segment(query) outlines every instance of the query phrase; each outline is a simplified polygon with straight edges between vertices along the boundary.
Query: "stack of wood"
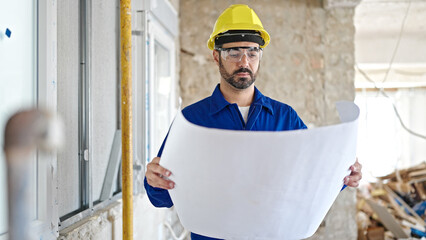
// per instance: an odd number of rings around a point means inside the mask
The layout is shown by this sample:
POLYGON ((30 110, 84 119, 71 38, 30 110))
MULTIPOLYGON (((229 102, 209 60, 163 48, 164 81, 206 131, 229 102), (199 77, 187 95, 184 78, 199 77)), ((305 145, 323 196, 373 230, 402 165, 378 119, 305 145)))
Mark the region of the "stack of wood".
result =
POLYGON ((397 170, 393 173, 379 178, 377 183, 371 183, 367 186, 359 188, 357 194, 358 201, 357 206, 358 240, 413 239, 426 239, 426 224, 425 222, 426 216, 425 212, 426 208, 426 163, 423 163, 407 169, 397 170))

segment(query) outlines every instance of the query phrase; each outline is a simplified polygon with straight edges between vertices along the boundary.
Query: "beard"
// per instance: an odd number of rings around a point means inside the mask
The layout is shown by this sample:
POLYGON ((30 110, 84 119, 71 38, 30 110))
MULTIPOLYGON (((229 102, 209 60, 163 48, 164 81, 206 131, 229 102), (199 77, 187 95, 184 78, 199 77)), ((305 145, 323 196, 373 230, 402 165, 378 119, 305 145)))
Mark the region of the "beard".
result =
POLYGON ((237 89, 243 90, 249 87, 255 82, 257 74, 257 72, 253 74, 253 72, 249 69, 245 68, 241 68, 235 71, 231 74, 226 71, 222 63, 222 61, 220 57, 219 58, 219 70, 222 77, 227 82, 232 86, 237 89), (250 77, 238 77, 237 74, 243 72, 248 73, 250 77))

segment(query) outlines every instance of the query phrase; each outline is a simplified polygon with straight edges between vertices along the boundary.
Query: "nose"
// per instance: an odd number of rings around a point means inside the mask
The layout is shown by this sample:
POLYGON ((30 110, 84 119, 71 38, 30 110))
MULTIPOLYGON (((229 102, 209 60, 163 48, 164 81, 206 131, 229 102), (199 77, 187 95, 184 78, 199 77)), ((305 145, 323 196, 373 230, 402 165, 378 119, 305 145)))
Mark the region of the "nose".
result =
POLYGON ((249 60, 246 52, 245 51, 239 63, 240 67, 245 67, 249 66, 249 60))

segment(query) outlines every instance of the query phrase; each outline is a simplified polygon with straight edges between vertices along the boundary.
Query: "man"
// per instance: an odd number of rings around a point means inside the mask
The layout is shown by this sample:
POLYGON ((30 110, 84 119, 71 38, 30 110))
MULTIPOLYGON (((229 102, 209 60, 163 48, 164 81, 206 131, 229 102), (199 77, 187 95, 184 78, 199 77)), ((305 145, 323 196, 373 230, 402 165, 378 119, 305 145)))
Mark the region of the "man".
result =
MULTIPOLYGON (((254 85, 259 68, 263 50, 268 44, 270 39, 269 35, 264 29, 256 13, 246 5, 239 4, 231 6, 222 13, 217 20, 212 33, 208 42, 208 46, 213 52, 213 57, 219 69, 221 76, 220 82, 211 96, 183 109, 183 115, 192 123, 206 127, 237 130, 260 131, 278 131, 302 129, 307 127, 293 109, 287 105, 264 96, 254 85)), ((167 189, 174 189, 175 182, 165 179, 173 173, 159 165, 164 143, 157 156, 148 164, 145 181, 145 187, 151 203, 157 207, 169 207, 174 206, 167 189)), ((361 166, 357 161, 350 168, 352 172, 349 176, 345 177, 344 182, 347 186, 357 187, 361 178, 361 166)), ((215 239, 191 233, 192 239, 215 239)))

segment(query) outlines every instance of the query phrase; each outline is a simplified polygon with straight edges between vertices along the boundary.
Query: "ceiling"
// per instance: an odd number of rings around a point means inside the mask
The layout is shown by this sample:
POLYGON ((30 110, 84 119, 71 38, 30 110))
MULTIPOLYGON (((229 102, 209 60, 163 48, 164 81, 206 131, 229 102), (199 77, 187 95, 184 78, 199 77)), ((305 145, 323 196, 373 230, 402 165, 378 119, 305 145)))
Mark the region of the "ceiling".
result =
POLYGON ((399 33, 403 21, 408 9, 404 30, 404 33, 419 33, 426 34, 426 0, 364 0, 356 7, 355 26, 357 27, 357 31, 363 34, 367 33, 386 32, 395 34, 399 33))
POLYGON ((388 63, 391 59, 397 44, 399 36, 401 35, 399 46, 396 53, 394 61, 398 64, 426 64, 426 0, 364 0, 356 7, 354 21, 356 29, 355 41, 356 53, 356 62, 365 64, 369 63, 374 64, 388 63), (404 24, 403 32, 401 27, 404 24))
MULTIPOLYGON (((356 29, 355 42, 355 55, 358 66, 371 75, 378 74, 375 78, 382 79, 393 57, 393 63, 389 78, 399 82, 404 81, 418 84, 420 82, 423 86, 426 82, 426 0, 364 0, 356 7, 354 21, 356 29)), ((364 79, 358 73, 355 82, 364 79)))

